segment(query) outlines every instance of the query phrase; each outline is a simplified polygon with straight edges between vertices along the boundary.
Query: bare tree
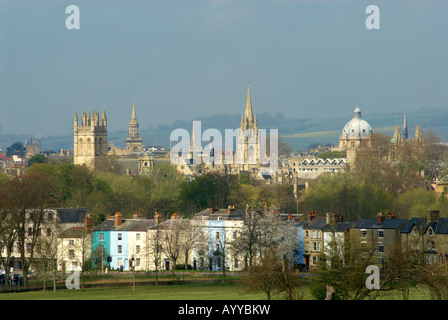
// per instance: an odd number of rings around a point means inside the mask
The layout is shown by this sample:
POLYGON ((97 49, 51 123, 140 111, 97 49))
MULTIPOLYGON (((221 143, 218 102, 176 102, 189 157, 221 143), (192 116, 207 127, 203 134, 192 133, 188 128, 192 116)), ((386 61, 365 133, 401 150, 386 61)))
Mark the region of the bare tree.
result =
POLYGON ((182 248, 183 244, 183 237, 184 231, 182 227, 183 219, 171 219, 166 221, 161 225, 162 229, 162 251, 173 264, 173 270, 176 270, 177 262, 183 250, 182 248))
POLYGON ((158 277, 159 269, 162 259, 163 247, 163 243, 161 227, 157 222, 147 233, 147 252, 148 256, 153 262, 155 274, 156 285, 158 285, 158 277))

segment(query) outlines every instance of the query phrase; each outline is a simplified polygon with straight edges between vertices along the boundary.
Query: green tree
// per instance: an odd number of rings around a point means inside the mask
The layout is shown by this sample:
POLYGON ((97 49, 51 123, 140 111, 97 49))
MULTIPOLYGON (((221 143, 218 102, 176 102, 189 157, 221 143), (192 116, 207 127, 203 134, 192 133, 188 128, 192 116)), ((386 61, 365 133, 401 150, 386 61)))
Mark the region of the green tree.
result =
POLYGON ((30 158, 27 163, 28 166, 31 166, 37 163, 45 163, 47 162, 47 158, 43 154, 39 154, 30 158))

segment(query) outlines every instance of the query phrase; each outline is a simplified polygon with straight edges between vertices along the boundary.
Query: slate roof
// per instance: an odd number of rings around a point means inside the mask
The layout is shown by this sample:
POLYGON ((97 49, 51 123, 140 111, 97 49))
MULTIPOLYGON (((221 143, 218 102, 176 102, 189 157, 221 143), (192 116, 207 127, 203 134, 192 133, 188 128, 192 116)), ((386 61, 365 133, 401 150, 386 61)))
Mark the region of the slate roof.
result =
POLYGON ((328 231, 328 232, 332 231, 337 232, 344 232, 348 230, 353 227, 354 227, 355 223, 353 222, 338 222, 333 225, 329 224, 327 224, 323 229, 324 231, 328 231))
POLYGON ((244 209, 233 209, 229 214, 228 209, 216 209, 218 210, 210 214, 210 209, 206 209, 199 212, 194 215, 194 219, 199 220, 204 219, 202 218, 207 217, 209 221, 210 220, 242 220, 245 216, 246 214, 244 209))
POLYGON ((377 223, 377 219, 373 219, 363 218, 356 222, 355 228, 360 229, 395 229, 400 228, 405 224, 409 221, 406 219, 386 219, 381 223, 377 223))
POLYGON ((153 219, 124 219, 121 225, 115 227, 115 219, 108 219, 96 227, 92 229, 92 232, 109 231, 147 231, 145 230, 155 224, 153 219))
POLYGON ((74 227, 63 231, 60 235, 59 238, 81 238, 85 235, 85 231, 83 227, 74 227))
POLYGON ((421 230, 425 227, 426 223, 426 218, 411 218, 405 226, 401 229, 401 233, 407 233, 411 232, 412 228, 415 226, 420 230, 421 230))
POLYGON ((84 222, 87 213, 87 209, 85 208, 58 208, 57 207, 56 212, 58 218, 61 223, 77 223, 84 222))
POLYGON ((306 226, 307 229, 322 229, 327 225, 327 221, 326 217, 321 217, 317 216, 313 218, 306 226))
POLYGON ((437 221, 427 224, 430 225, 436 234, 448 234, 448 218, 439 218, 437 221))

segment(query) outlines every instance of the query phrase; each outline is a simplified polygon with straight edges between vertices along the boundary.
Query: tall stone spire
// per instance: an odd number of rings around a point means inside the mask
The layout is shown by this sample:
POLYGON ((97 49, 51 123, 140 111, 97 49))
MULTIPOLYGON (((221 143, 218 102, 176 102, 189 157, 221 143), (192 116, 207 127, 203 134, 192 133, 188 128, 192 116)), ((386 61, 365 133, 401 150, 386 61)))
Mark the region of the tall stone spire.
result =
POLYGON ((408 139, 408 129, 407 122, 406 113, 404 113, 404 117, 403 130, 403 137, 404 139, 408 139))
POLYGON ((253 123, 253 115, 251 99, 250 92, 250 85, 248 85, 247 94, 246 104, 245 113, 245 120, 250 123, 253 123))
POLYGON ((131 120, 136 120, 134 121, 138 120, 136 118, 135 108, 135 104, 133 102, 133 108, 132 113, 131 120))
POLYGON ((135 106, 134 102, 132 112, 131 119, 129 122, 129 134, 126 140, 126 147, 127 153, 138 152, 142 150, 142 139, 139 133, 139 124, 136 117, 135 106))

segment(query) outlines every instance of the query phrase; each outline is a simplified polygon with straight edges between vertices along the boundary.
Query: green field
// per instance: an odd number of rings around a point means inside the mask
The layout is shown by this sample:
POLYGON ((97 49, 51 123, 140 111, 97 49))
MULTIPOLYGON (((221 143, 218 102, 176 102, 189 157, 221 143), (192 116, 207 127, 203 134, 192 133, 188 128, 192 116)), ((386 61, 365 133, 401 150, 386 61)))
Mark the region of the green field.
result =
POLYGON ((228 283, 226 284, 206 284, 184 285, 162 285, 156 286, 152 285, 142 286, 136 286, 135 289, 131 286, 127 287, 117 287, 97 288, 81 290, 58 290, 54 292, 50 289, 46 291, 37 291, 14 293, 0 293, 0 300, 119 300, 217 300, 265 300, 264 294, 243 294, 240 286, 235 284, 228 283))
MULTIPOLYGON (((223 284, 165 285, 156 286, 152 285, 130 287, 117 287, 97 288, 81 290, 58 290, 54 293, 51 289, 46 291, 37 291, 13 293, 0 293, 0 300, 266 300, 266 296, 262 293, 254 294, 247 294, 243 293, 242 287, 235 283, 227 283, 223 284)), ((429 294, 426 290, 414 288, 411 289, 409 300, 430 300, 429 294)), ((403 300, 399 291, 387 291, 381 293, 377 300, 403 300)), ((305 286, 304 291, 304 300, 314 300, 309 291, 305 286)), ((281 296, 273 296, 274 301, 282 298, 281 296)))

